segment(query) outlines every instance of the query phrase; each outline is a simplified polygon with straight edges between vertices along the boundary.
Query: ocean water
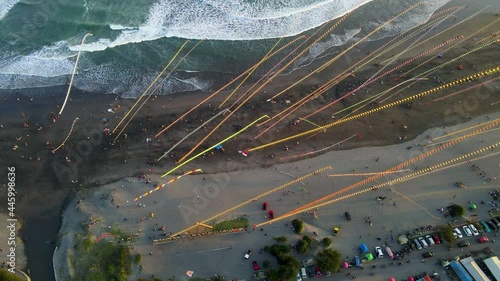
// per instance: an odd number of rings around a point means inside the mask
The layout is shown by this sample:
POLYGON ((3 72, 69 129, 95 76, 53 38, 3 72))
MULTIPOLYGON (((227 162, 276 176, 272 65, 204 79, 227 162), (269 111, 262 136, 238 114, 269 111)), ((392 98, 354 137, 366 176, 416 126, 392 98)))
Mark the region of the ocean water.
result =
MULTIPOLYGON (((186 40, 191 40, 181 53, 180 58, 199 41, 204 40, 178 67, 166 81, 162 83, 161 94, 197 90, 208 90, 218 85, 219 80, 241 72, 261 59, 280 37, 284 37, 282 45, 302 34, 309 35, 320 26, 353 11, 347 20, 317 44, 286 72, 305 66, 313 60, 328 53, 333 47, 340 46, 365 34, 421 0, 167 0, 152 0, 130 1, 107 0, 0 0, 0 89, 16 89, 46 87, 66 84, 73 69, 77 52, 82 51, 74 86, 80 89, 100 93, 116 93, 126 97, 133 97, 140 94, 168 62, 186 40), (82 39, 87 32, 92 33, 81 46, 82 39)), ((415 9, 374 35, 370 40, 381 39, 398 33, 425 21, 449 0, 434 0, 415 9)), ((263 66, 261 73, 286 55, 286 50, 263 66)))

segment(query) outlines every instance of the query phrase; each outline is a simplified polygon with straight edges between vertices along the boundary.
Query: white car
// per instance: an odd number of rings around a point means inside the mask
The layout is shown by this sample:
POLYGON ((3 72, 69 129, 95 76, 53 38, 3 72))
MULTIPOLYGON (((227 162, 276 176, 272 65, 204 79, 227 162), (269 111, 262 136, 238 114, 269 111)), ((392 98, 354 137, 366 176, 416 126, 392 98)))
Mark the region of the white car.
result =
POLYGON ((245 259, 247 259, 251 256, 252 252, 251 250, 248 250, 244 256, 245 259))
POLYGON ((433 239, 430 235, 426 235, 425 238, 429 244, 430 246, 434 246, 435 244, 434 240, 433 239))
POLYGON ((453 232, 455 237, 459 238, 463 238, 463 236, 459 229, 458 228, 454 228, 453 231, 455 232, 453 232))
POLYGON ((383 258, 383 256, 384 256, 382 251, 381 248, 382 247, 376 246, 375 249, 375 251, 378 256, 378 258, 383 258))
POLYGON ((469 237, 473 235, 472 232, 468 226, 463 226, 462 228, 464 232, 466 235, 467 236, 469 237))
POLYGON ((479 234, 479 233, 476 227, 472 224, 470 224, 469 227, 471 230, 474 236, 478 236, 479 234))
POLYGON ((424 249, 428 247, 428 243, 425 241, 424 237, 419 237, 418 239, 420 243, 424 249))

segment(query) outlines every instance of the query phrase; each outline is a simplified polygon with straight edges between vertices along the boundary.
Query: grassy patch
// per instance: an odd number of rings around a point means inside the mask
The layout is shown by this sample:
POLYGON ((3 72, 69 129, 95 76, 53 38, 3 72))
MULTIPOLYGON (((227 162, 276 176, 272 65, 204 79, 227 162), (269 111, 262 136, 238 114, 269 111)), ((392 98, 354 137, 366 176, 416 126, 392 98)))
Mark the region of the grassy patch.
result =
POLYGON ((218 231, 234 229, 241 228, 246 228, 250 225, 248 219, 242 217, 236 219, 223 221, 216 224, 215 225, 213 229, 214 231, 218 231))
POLYGON ((122 244, 118 244, 102 240, 98 243, 94 243, 91 239, 89 235, 77 235, 75 241, 75 255, 79 259, 71 259, 72 265, 74 269, 74 275, 72 280, 81 281, 86 280, 105 281, 109 280, 126 281, 131 273, 131 262, 132 260, 129 247, 122 244))

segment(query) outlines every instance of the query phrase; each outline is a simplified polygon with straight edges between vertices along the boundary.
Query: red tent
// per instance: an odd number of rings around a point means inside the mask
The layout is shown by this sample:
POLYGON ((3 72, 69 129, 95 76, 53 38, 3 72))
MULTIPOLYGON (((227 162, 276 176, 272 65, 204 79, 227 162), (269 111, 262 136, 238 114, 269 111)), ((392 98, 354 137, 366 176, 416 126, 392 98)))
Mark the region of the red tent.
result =
POLYGON ((410 281, 415 281, 414 277, 413 276, 409 276, 407 280, 410 281))
POLYGON ((268 215, 269 213, 269 218, 272 219, 274 218, 274 214, 272 210, 269 210, 268 215))
POLYGON ((389 277, 389 281, 396 281, 395 278, 391 277, 390 279, 389 277))
POLYGON ((263 205, 263 210, 267 210, 268 203, 266 202, 264 202, 263 205))
POLYGON ((457 69, 459 70, 463 70, 463 65, 461 64, 459 65, 458 65, 457 69))
POLYGON ((348 262, 345 262, 344 260, 343 264, 343 268, 348 268, 349 266, 348 262))

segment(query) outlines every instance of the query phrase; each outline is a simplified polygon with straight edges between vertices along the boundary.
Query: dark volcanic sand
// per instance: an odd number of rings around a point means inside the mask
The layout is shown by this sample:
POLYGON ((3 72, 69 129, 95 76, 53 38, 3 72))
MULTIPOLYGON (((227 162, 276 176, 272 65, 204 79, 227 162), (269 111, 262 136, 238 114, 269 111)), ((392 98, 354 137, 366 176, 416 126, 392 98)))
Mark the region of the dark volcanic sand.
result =
MULTIPOLYGON (((17 170, 18 202, 18 213, 26 218, 26 228, 24 232, 32 276, 37 280, 50 280, 52 265, 45 261, 51 260, 63 202, 72 191, 100 185, 117 179, 148 171, 160 173, 174 167, 174 160, 180 157, 206 134, 205 130, 200 130, 173 152, 174 158, 167 157, 155 166, 146 163, 157 158, 173 144, 216 112, 215 108, 228 92, 221 95, 211 105, 205 104, 159 138, 163 143, 146 144, 146 140, 195 104, 202 100, 206 93, 184 93, 151 99, 126 129, 127 139, 122 138, 112 146, 113 137, 105 137, 102 132, 106 126, 112 129, 135 101, 122 99, 114 95, 106 95, 73 91, 64 112, 55 124, 47 118, 51 112, 58 112, 58 106, 64 101, 65 86, 49 89, 16 91, 15 95, 0 92, 1 97, 7 97, 0 102, 1 122, 0 135, 1 167, 15 166, 17 170), (64 140, 75 117, 80 118, 66 145, 55 154, 45 147, 47 140, 56 147, 64 140), (50 96, 46 95, 29 98, 37 91, 54 93, 50 96), (121 105, 116 114, 108 113, 106 109, 121 105), (102 118, 110 118, 108 125, 102 123, 102 118), (16 152, 12 148, 16 143, 20 147, 16 152), (27 122, 30 126, 26 129, 22 122, 27 122), (68 163, 64 157, 69 157, 72 163, 68 163)), ((371 67, 342 82, 322 96, 295 113, 258 140, 252 140, 263 127, 252 127, 235 139, 224 144, 225 153, 198 159, 179 170, 183 171, 193 168, 201 168, 208 173, 218 172, 216 163, 222 161, 236 161, 244 168, 266 167, 278 162, 279 158, 325 147, 357 133, 362 136, 331 149, 346 149, 364 146, 379 146, 402 142, 399 137, 405 137, 409 140, 431 127, 444 126, 465 121, 468 116, 481 115, 500 110, 500 102, 493 106, 500 98, 492 86, 466 92, 441 102, 432 102, 432 99, 469 87, 478 82, 472 82, 451 88, 413 102, 411 109, 401 105, 332 128, 306 141, 303 137, 259 151, 254 152, 245 158, 236 151, 314 128, 305 121, 293 127, 289 123, 347 92, 350 85, 362 83, 376 71, 377 67, 371 67), (459 110, 467 104, 475 105, 467 110, 459 110), (408 125, 408 131, 402 132, 401 125, 408 125), (289 146, 288 152, 282 149, 283 145, 289 146)), ((325 71, 276 100, 276 104, 265 102, 268 98, 307 73, 309 69, 303 69, 287 76, 278 78, 265 88, 267 94, 261 93, 255 97, 239 111, 209 139, 205 148, 233 133, 233 125, 245 125, 264 114, 273 115, 286 107, 285 99, 295 101, 306 94, 321 81, 326 81, 345 68, 346 60, 341 59, 325 71)), ((447 82, 490 68, 498 64, 498 43, 448 65, 433 75, 447 82), (455 70, 458 64, 463 64, 464 71, 455 70)), ((313 122, 323 125, 333 121, 332 114, 367 97, 364 89, 312 118, 313 122)), ((431 79, 416 84, 390 100, 391 101, 427 90, 440 85, 438 81, 431 79)), ((414 73, 419 73, 467 51, 463 46, 475 46, 472 39, 447 53, 445 58, 427 64, 414 73)), ((397 71, 383 79, 384 85, 377 82, 367 87, 370 95, 396 85, 397 71)), ((417 51, 414 55, 453 37, 449 34, 442 37, 443 41, 434 40, 417 51)), ((365 49, 351 51, 350 60, 355 61, 366 53, 365 49)), ((400 70, 409 70, 424 60, 420 59, 400 70)), ((495 16, 487 15, 480 20, 488 22, 495 16)), ((376 105, 369 105, 364 110, 373 109, 376 105)), ((212 128, 222 117, 207 127, 212 128)), ((478 80, 482 82, 498 75, 478 80)), ((2 168, 2 178, 7 172, 2 168)), ((398 59, 400 63, 407 59, 398 59)), ((317 67, 318 61, 311 68, 317 67)))

